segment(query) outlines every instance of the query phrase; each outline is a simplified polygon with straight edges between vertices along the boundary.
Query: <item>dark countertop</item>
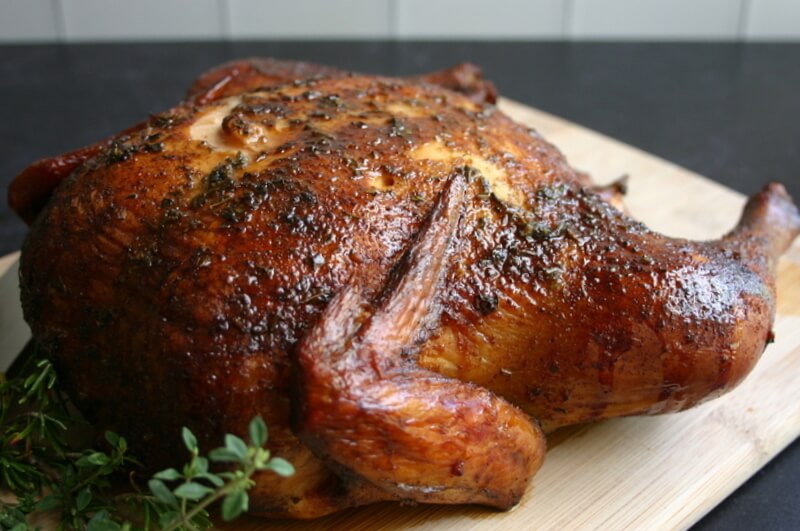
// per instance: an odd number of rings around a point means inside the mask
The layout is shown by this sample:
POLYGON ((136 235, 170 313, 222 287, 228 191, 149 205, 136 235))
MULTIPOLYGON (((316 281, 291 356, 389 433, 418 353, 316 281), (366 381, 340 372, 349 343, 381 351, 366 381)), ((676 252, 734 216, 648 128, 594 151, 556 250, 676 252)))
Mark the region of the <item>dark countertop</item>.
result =
MULTIPOLYGON (((501 94, 584 125, 686 167, 746 194, 754 193, 766 180, 782 180, 794 197, 800 199, 800 44, 480 43, 317 42, 307 43, 272 42, 268 43, 226 43, 55 45, 0 46, 0 184, 4 191, 13 176, 33 160, 88 144, 175 104, 193 78, 208 67, 233 58, 258 55, 313 61, 365 72, 395 75, 419 73, 466 61, 478 63, 499 88, 501 94)), ((697 525, 695 529, 800 529, 800 441, 794 443, 697 525)), ((20 247, 26 229, 6 207, 4 199, 0 204, 0 256, 20 247)))

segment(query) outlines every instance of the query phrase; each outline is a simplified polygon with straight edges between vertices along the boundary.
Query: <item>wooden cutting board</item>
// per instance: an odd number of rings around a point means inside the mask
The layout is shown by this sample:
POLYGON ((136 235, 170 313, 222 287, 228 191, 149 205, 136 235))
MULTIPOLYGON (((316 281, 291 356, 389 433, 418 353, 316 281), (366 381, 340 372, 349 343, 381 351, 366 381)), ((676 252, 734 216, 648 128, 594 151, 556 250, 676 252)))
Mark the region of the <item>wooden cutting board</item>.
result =
MULTIPOLYGON (((550 436, 547 459, 520 505, 511 512, 501 513, 477 507, 420 506, 410 507, 387 503, 356 509, 311 522, 266 521, 253 518, 237 520, 229 529, 309 530, 313 529, 364 530, 428 529, 443 530, 497 529, 507 531, 535 529, 682 529, 691 525, 721 501, 800 434, 800 340, 800 239, 780 262, 778 285, 778 313, 775 329, 777 339, 745 382, 726 396, 686 412, 658 417, 617 419, 592 425, 562 430, 550 436)), ((499 107, 520 122, 535 128, 564 152, 574 167, 588 172, 601 184, 628 173, 630 189, 627 201, 631 214, 656 230, 674 236, 702 239, 716 238, 734 226, 745 200, 741 195, 682 168, 554 116, 505 100, 499 107)), ((15 271, 0 280, 0 362, 17 352, 8 350, 27 335, 19 314, 15 271)), ((14 255, 0 259, 0 276, 17 260, 14 255)))

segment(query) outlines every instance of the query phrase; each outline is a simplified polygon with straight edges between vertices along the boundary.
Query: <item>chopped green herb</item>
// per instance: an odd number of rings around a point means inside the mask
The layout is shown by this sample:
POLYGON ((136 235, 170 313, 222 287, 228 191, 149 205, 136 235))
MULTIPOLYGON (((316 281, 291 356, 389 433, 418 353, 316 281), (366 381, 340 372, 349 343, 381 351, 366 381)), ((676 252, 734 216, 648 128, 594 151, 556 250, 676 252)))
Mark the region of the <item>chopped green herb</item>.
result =
POLYGON ((133 492, 120 494, 112 485, 112 476, 131 470, 139 464, 129 455, 126 440, 113 432, 105 433, 105 449, 79 449, 68 444, 77 428, 86 427, 86 423, 74 413, 66 396, 60 391, 52 362, 29 345, 7 375, 0 373, 0 488, 10 491, 17 499, 0 501, 0 529, 19 531, 31 529, 28 518, 38 513, 56 511, 60 513, 59 529, 84 529, 91 531, 149 529, 193 531, 212 528, 208 509, 213 503, 221 501, 221 515, 226 522, 248 510, 248 490, 256 484, 251 477, 258 471, 270 470, 281 477, 292 475, 295 469, 286 460, 272 456, 264 446, 268 439, 267 427, 260 417, 253 418, 249 427, 250 444, 230 433, 225 438, 225 445, 202 456, 195 436, 188 428, 183 429, 183 443, 190 455, 190 461, 179 469, 169 468, 157 473, 149 480, 146 490, 133 484, 133 492), (209 462, 226 463, 226 471, 217 473, 209 469, 209 462))

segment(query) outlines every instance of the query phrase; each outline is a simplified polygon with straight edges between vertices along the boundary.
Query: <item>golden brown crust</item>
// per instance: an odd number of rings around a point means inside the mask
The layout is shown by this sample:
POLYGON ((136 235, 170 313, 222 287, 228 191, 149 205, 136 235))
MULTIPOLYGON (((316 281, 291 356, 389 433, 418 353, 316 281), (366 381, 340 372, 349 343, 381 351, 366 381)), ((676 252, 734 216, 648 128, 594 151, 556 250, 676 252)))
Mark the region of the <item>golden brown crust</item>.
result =
MULTIPOLYGON (((756 216, 759 234, 770 243, 739 232, 718 242, 701 243, 670 239, 653 233, 601 201, 596 195, 580 188, 562 187, 548 191, 533 213, 508 212, 507 223, 486 221, 482 230, 465 242, 459 256, 473 256, 450 283, 450 309, 419 357, 419 364, 453 378, 473 381, 496 392, 540 419, 545 429, 623 415, 660 413, 685 409, 734 387, 751 369, 770 339, 774 305, 774 277, 764 262, 781 253, 797 233, 796 209, 770 187, 754 201, 783 214, 786 233, 771 232, 761 215, 756 216)), ((489 203, 469 209, 477 217, 489 218, 485 212, 492 209, 508 210, 506 205, 489 203)), ((748 226, 753 214, 747 213, 741 226, 748 226)))
POLYGON ((41 159, 33 163, 16 176, 9 185, 8 198, 8 204, 26 223, 31 224, 47 203, 54 189, 74 171, 87 161, 99 154, 118 138, 137 131, 141 128, 143 124, 138 124, 115 136, 101 141, 55 157, 41 159))
POLYGON ((493 83, 483 78, 483 74, 480 68, 470 63, 462 63, 453 67, 439 71, 409 78, 409 80, 431 84, 461 93, 477 103, 496 103, 498 95, 497 90, 493 83))
POLYGON ((294 389, 296 431, 306 445, 337 469, 371 482, 392 497, 428 503, 479 503, 505 509, 515 506, 544 457, 545 441, 542 432, 526 414, 487 390, 459 380, 448 379, 420 368, 404 353, 438 320, 440 287, 449 262, 448 248, 462 214, 466 186, 464 174, 453 174, 424 225, 371 309, 357 279, 332 300, 316 325, 306 335, 297 348, 297 384, 294 389))
POLYGON ((350 73, 339 69, 305 62, 276 60, 271 58, 250 58, 228 62, 218 66, 204 73, 195 80, 187 92, 186 99, 201 105, 227 97, 262 88, 291 82, 295 80, 304 80, 316 78, 345 77, 350 73))
MULTIPOLYGON (((259 481, 250 499, 253 512, 311 518, 352 505, 405 496, 397 486, 419 471, 416 494, 428 487, 446 487, 418 501, 470 501, 508 507, 520 493, 541 458, 540 434, 517 407, 550 427, 620 415, 680 410, 732 387, 753 367, 769 337, 775 305, 772 267, 776 258, 800 231, 800 215, 779 187, 772 186, 750 203, 739 229, 719 242, 697 243, 658 236, 613 208, 588 188, 555 148, 493 108, 431 85, 373 76, 335 76, 276 85, 223 97, 219 90, 205 104, 184 103, 113 142, 82 164, 59 187, 33 225, 23 250, 21 276, 23 307, 35 337, 52 357, 83 410, 102 427, 125 433, 151 466, 178 462, 180 444, 163 436, 189 425, 205 446, 216 444, 222 432, 245 433, 247 422, 257 413, 270 425, 272 450, 291 461, 299 472, 287 481, 259 481), (414 441, 396 433, 410 463, 403 462, 404 479, 392 475, 391 452, 377 455, 370 471, 357 461, 370 443, 384 449, 394 438, 356 431, 349 448, 337 430, 347 429, 341 410, 317 402, 329 392, 343 392, 326 376, 316 376, 311 386, 292 387, 293 378, 331 367, 339 356, 396 362, 388 376, 368 380, 373 393, 346 388, 353 409, 378 424, 426 417, 418 406, 427 393, 433 405, 430 418, 473 435, 460 436, 457 451, 480 454, 500 424, 512 426, 515 434, 504 454, 518 461, 488 479, 466 465, 461 476, 428 470, 420 458, 453 435, 431 439, 424 425, 414 441), (328 324, 367 318, 358 312, 334 318, 337 306, 330 301, 356 287, 380 322, 350 336, 398 339, 390 347, 368 350, 300 340, 328 324), (426 229, 454 180, 463 182, 462 216, 440 255, 442 241, 428 238, 426 229), (435 298, 437 310, 403 320, 387 309, 393 300, 403 309, 429 303, 415 290, 403 291, 420 271, 439 271, 428 295, 435 298), (440 241, 429 255, 448 258, 435 267, 413 256, 421 241, 440 241), (408 398, 370 418, 363 404, 408 398), (288 420, 292 406, 305 408, 296 437, 288 420), (443 417, 446 407, 483 414, 443 417)), ((216 85, 220 77, 208 75, 192 94, 216 85)))
MULTIPOLYGON (((299 80, 344 77, 358 75, 351 72, 312 63, 292 61, 282 61, 269 58, 251 58, 228 62, 204 73, 195 81, 187 92, 187 99, 201 105, 223 98, 266 87, 299 80)), ((480 68, 470 63, 462 63, 447 69, 408 78, 409 81, 431 84, 463 94, 477 103, 496 103, 497 91, 493 83, 484 79, 480 68)))
MULTIPOLYGON (((185 105, 205 105, 226 97, 276 85, 301 80, 354 76, 354 74, 338 69, 311 63, 292 61, 281 61, 269 58, 251 58, 226 63, 206 72, 196 79, 187 92, 185 105)), ((26 223, 31 224, 49 199, 57 185, 83 164, 114 143, 139 130, 146 125, 142 123, 133 126, 112 137, 58 156, 38 160, 23 170, 9 185, 8 204, 26 223)), ((490 81, 483 79, 481 70, 473 64, 463 63, 451 68, 418 76, 414 80, 439 86, 465 95, 477 103, 496 103, 497 91, 490 81)))

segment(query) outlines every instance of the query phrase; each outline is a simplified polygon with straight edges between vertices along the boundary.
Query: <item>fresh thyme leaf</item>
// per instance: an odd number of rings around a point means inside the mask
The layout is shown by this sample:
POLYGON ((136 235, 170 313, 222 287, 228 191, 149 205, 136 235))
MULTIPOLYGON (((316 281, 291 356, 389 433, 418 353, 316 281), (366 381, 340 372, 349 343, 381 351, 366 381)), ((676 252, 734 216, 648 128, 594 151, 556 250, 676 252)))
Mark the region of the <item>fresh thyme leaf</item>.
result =
POLYGON ((268 432, 266 424, 260 416, 256 416, 251 422, 249 426, 249 433, 251 441, 254 446, 260 447, 267 443, 268 437, 268 432))
POLYGON ((180 519, 180 514, 177 510, 175 511, 168 511, 164 513, 160 514, 158 522, 159 527, 163 529, 169 527, 170 523, 176 521, 180 519))
POLYGON ((188 482, 177 487, 174 491, 176 497, 193 501, 196 501, 213 492, 213 489, 200 484, 192 482, 188 482))
POLYGON ((106 510, 101 510, 94 514, 87 524, 87 531, 119 531, 123 528, 118 522, 113 521, 108 511, 106 510))
POLYGON ((152 478, 167 481, 173 481, 178 479, 182 477, 180 473, 176 469, 172 468, 168 468, 157 473, 152 478))
POLYGON ((283 477, 288 477, 294 474, 295 471, 293 466, 287 461, 279 457, 274 457, 266 464, 265 468, 269 469, 279 475, 283 477))
POLYGON ((209 457, 212 461, 219 462, 236 462, 240 461, 239 456, 226 448, 218 448, 209 452, 209 457))
POLYGON ((109 463, 110 459, 107 455, 101 452, 94 452, 90 454, 85 455, 78 459, 76 463, 77 467, 82 467, 103 466, 109 463))
POLYGON ((38 501, 34 507, 35 510, 39 512, 45 512, 53 510, 61 506, 61 502, 56 496, 48 495, 43 497, 38 501))
POLYGON ((230 521, 238 517, 240 514, 248 509, 249 499, 248 494, 242 490, 237 490, 227 495, 223 501, 221 508, 222 516, 225 521, 230 521))
POLYGON ((223 520, 231 520, 247 510, 249 502, 247 491, 255 484, 251 476, 260 470, 271 470, 283 478, 294 473, 292 465, 283 459, 271 456, 265 445, 268 438, 267 426, 259 416, 248 425, 249 444, 236 435, 229 434, 224 437, 225 446, 201 456, 196 436, 186 427, 180 435, 189 453, 189 462, 180 468, 168 468, 154 475, 144 493, 132 482, 134 492, 120 494, 113 487, 112 477, 139 465, 128 453, 127 440, 112 432, 104 433, 106 449, 79 449, 67 444, 68 434, 77 427, 87 428, 58 386, 57 376, 52 362, 29 343, 7 375, 0 373, 0 489, 9 491, 17 497, 13 502, 0 501, 0 531, 29 531, 28 517, 36 513, 59 510, 61 518, 58 528, 94 531, 131 531, 135 530, 198 531, 213 527, 207 508, 220 501, 223 520), (226 471, 217 473, 210 471, 210 461, 227 464, 226 471), (178 483, 172 488, 167 484, 172 482, 178 483))
POLYGON ((89 505, 92 499, 91 488, 87 487, 81 490, 76 498, 76 508, 80 511, 84 511, 89 505))
POLYGON ((113 447, 120 447, 122 442, 124 445, 125 440, 115 433, 110 431, 106 431, 104 435, 107 442, 113 447))
POLYGON ((241 460, 246 459, 247 449, 246 445, 242 439, 232 434, 227 434, 225 437, 225 448, 230 452, 235 455, 241 460))
POLYGON ((196 477, 207 480, 215 486, 220 487, 224 485, 223 479, 218 475, 210 473, 204 473, 196 476, 196 477))
POLYGON ((174 495, 160 479, 152 479, 148 482, 148 486, 153 495, 161 502, 168 506, 177 508, 178 504, 176 496, 174 495))
POLYGON ((198 450, 198 447, 196 438, 194 435, 188 428, 184 427, 182 430, 182 437, 187 450, 194 453, 198 450))

